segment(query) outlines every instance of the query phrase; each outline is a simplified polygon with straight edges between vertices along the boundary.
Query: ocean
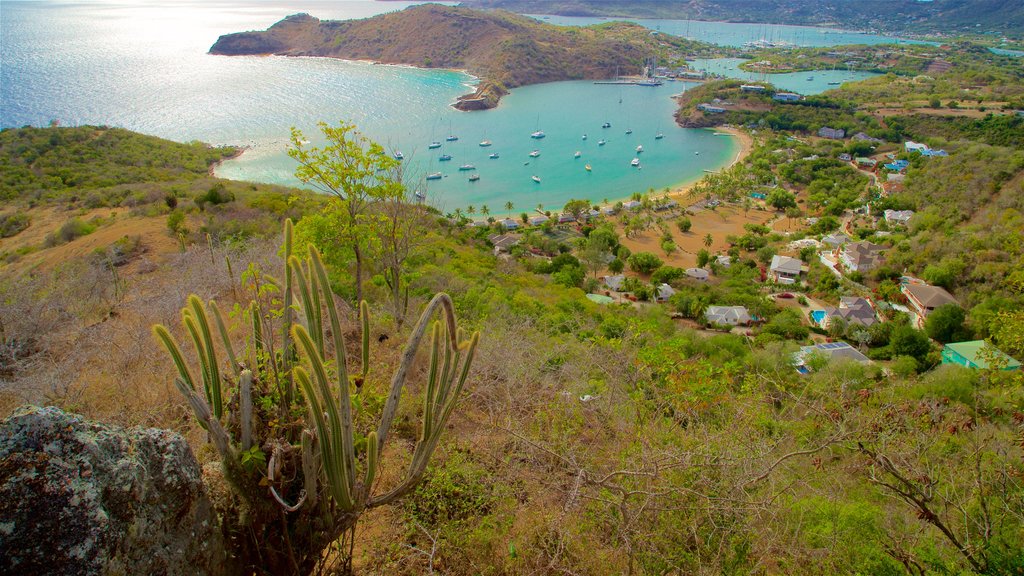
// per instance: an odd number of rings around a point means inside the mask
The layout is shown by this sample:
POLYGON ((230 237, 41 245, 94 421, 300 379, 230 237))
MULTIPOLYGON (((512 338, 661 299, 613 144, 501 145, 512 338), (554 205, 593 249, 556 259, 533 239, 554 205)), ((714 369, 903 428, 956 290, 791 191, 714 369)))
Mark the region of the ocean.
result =
POLYGON ((294 163, 286 154, 290 127, 298 127, 316 145, 316 122, 353 122, 369 137, 405 155, 410 187, 425 191, 430 201, 443 209, 488 204, 494 214, 509 201, 519 209, 560 207, 570 198, 613 199, 698 179, 705 169, 717 169, 734 158, 739 147, 731 138, 677 127, 671 117, 676 107, 670 96, 690 88, 689 84, 670 82, 660 87, 594 85, 590 82, 559 82, 515 89, 494 111, 463 113, 449 107, 456 97, 469 91, 475 79, 463 73, 314 58, 212 56, 206 53, 221 33, 266 28, 290 13, 307 12, 323 19, 363 18, 413 4, 364 0, 299 2, 175 1, 137 3, 118 0, 57 1, 51 0, 1 1, 0 127, 49 124, 118 126, 178 141, 200 141, 249 147, 243 155, 218 167, 218 176, 295 186, 294 163), (425 175, 442 171, 442 180, 425 181, 425 175), (548 135, 540 141, 529 137, 537 129, 548 135), (442 149, 429 150, 429 142, 442 141, 442 149), (483 139, 493 141, 491 148, 478 146, 483 139), (440 154, 452 155, 452 161, 440 162, 440 154), (459 136, 458 142, 444 142, 448 135, 459 136), (640 167, 629 166, 632 158, 640 158, 640 167), (457 170, 470 163, 475 170, 457 170))

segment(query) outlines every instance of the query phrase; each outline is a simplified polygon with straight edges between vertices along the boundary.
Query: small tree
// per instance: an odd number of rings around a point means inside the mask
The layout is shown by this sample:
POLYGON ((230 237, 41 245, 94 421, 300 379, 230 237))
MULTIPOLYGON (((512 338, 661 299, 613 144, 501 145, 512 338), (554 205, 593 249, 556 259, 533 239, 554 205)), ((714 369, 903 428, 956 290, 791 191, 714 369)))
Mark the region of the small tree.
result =
POLYGON ((966 339, 968 335, 964 326, 965 312, 961 307, 955 304, 946 304, 935 309, 928 315, 925 321, 925 331, 929 337, 943 344, 966 339))
POLYGON ((688 217, 684 217, 677 220, 677 225, 679 229, 682 233, 688 233, 692 227, 692 221, 688 217))
POLYGON ((385 151, 384 147, 365 138, 353 125, 342 122, 336 128, 322 122, 317 124, 328 142, 324 147, 310 147, 303 133, 295 127, 291 131, 291 144, 287 154, 299 163, 295 173, 298 179, 341 201, 340 209, 346 217, 338 220, 340 239, 352 250, 355 257, 355 270, 356 302, 362 301, 363 294, 362 287, 364 262, 372 237, 372 218, 368 213, 369 207, 376 202, 395 196, 404 197, 404 190, 395 183, 400 182, 399 171, 400 163, 385 151))
POLYGON ((663 264, 662 260, 652 253, 646 252, 639 252, 629 256, 627 263, 630 269, 641 274, 649 274, 658 268, 663 264))
POLYGON ((571 199, 564 207, 564 211, 568 214, 572 215, 577 222, 582 221, 585 214, 587 214, 590 208, 590 203, 588 200, 576 199, 571 199))

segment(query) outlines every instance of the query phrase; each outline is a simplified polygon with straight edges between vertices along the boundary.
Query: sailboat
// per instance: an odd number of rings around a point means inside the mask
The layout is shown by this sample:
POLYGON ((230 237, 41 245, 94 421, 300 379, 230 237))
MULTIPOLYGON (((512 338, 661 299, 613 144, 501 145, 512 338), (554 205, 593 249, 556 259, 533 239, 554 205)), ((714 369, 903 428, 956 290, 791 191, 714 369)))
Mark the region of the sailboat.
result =
POLYGON ((583 134, 582 139, 583 140, 587 140, 588 137, 587 134, 583 134))
POLYGON ((593 171, 592 170, 592 166, 590 164, 586 164, 585 166, 585 170, 589 172, 593 171))
POLYGON ((602 124, 602 128, 606 129, 611 127, 612 126, 610 122, 604 122, 606 123, 602 124))
POLYGON ((643 152, 644 150, 642 145, 638 145, 636 149, 636 151, 638 154, 643 152))
POLYGON ((628 135, 632 134, 633 133, 632 129, 627 129, 625 133, 628 135))
POLYGON ((540 153, 540 151, 535 149, 529 153, 529 156, 534 158, 539 157, 540 153))
POLYGON ((534 175, 530 178, 536 183, 541 183, 541 179, 538 176, 534 175))
POLYGON ((633 167, 637 167, 640 165, 640 161, 639 158, 635 158, 631 161, 630 165, 633 167))
POLYGON ((492 141, 486 139, 482 141, 479 144, 480 147, 488 147, 492 146, 492 141))
POLYGON ((433 141, 428 145, 428 149, 436 149, 441 147, 442 146, 441 142, 437 141, 433 141))
POLYGON ((536 123, 538 127, 536 131, 531 134, 531 138, 536 139, 541 139, 545 138, 545 134, 539 127, 539 114, 538 114, 536 123))
POLYGON ((452 156, 447 154, 446 154, 439 156, 439 161, 450 161, 452 160, 452 156))
POLYGON ((474 165, 470 164, 466 164, 459 167, 459 171, 469 171, 474 170, 476 169, 474 165))
POLYGON ((581 151, 576 151, 574 155, 574 158, 578 158, 577 159, 581 157, 581 151))
POLYGON ((607 142, 603 139, 600 139, 598 143, 599 146, 604 146, 606 143, 607 142))
POLYGON ((394 159, 398 160, 400 161, 404 159, 404 154, 400 151, 395 151, 393 155, 394 159))
POLYGON ((480 178, 479 174, 473 174, 467 179, 471 182, 475 182, 481 179, 480 178))
POLYGON ((659 131, 656 135, 654 139, 659 140, 664 138, 664 134, 663 133, 659 131))
POLYGON ((451 121, 450 123, 449 131, 449 135, 446 139, 446 141, 451 142, 457 141, 459 139, 458 136, 455 136, 451 128, 451 121))
POLYGON ((430 174, 426 176, 426 180, 439 180, 443 177, 441 172, 436 172, 430 174))
POLYGON ((493 153, 489 155, 489 159, 497 159, 499 158, 499 154, 497 153, 493 153))

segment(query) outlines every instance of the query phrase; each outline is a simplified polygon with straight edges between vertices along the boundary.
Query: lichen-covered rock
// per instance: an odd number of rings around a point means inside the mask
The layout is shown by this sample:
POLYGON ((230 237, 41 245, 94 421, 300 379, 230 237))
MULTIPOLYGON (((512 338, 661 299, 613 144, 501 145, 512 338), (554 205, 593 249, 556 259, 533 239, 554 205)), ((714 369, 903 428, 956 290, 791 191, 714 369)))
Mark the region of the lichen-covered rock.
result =
POLYGON ((224 574, 223 548, 214 514, 202 482, 200 468, 183 437, 173 432, 155 429, 127 429, 95 423, 54 408, 24 407, 0 423, 0 573, 82 575, 105 574, 224 574))

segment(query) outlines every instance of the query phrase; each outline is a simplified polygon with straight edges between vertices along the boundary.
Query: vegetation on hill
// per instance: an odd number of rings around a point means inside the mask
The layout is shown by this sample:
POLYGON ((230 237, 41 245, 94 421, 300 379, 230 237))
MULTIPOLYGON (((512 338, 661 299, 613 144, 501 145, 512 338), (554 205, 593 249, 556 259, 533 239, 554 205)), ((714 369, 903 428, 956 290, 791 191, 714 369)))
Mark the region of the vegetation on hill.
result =
MULTIPOLYGON (((354 429, 370 430, 391 403, 391 377, 414 330, 399 323, 392 287, 397 269, 405 287, 398 303, 417 310, 439 290, 450 294, 462 328, 484 331, 461 399, 419 484, 398 503, 366 512, 350 539, 356 567, 373 573, 418 574, 442 569, 452 574, 780 572, 796 574, 929 572, 1011 574, 1022 565, 1022 374, 937 365, 939 347, 898 312, 887 308, 885 322, 868 330, 829 328, 880 360, 872 365, 809 357, 810 374, 794 371, 791 355, 825 331, 805 325, 798 300, 856 294, 862 289, 812 261, 800 295, 786 298, 760 280, 765 261, 814 229, 752 223, 722 251, 733 257, 729 269, 713 262, 714 281, 700 284, 650 252, 626 248, 645 227, 670 236, 708 234, 677 209, 643 196, 638 209, 590 222, 532 230, 510 257, 496 255, 488 237, 499 229, 467 226, 460 213, 441 215, 426 209, 397 268, 384 223, 396 219, 379 204, 351 221, 344 196, 328 202, 302 193, 217 181, 197 174, 187 193, 158 197, 130 222, 159 224, 156 236, 173 240, 146 265, 102 266, 85 255, 66 254, 61 268, 0 269, 0 368, 0 399, 53 403, 100 419, 173 428, 186 434, 208 467, 222 459, 204 446, 209 433, 191 419, 168 378, 179 370, 148 336, 149 324, 178 322, 184 294, 218 301, 233 349, 256 357, 245 366, 262 369, 262 383, 284 382, 266 365, 295 359, 289 353, 260 355, 248 302, 255 297, 276 327, 290 312, 317 326, 315 298, 296 280, 302 306, 283 308, 288 266, 308 277, 309 268, 260 235, 178 234, 170 224, 193 227, 213 212, 257 214, 274 236, 287 215, 295 220, 293 254, 322 253, 321 303, 336 302, 339 316, 330 337, 344 335, 353 361, 368 344, 374 367, 349 377, 354 429), (676 288, 668 304, 622 302, 599 306, 585 297, 605 261, 641 271, 628 273, 639 295, 656 278, 676 288), (711 304, 747 305, 764 323, 724 334, 695 322, 711 304), (372 314, 357 315, 357 242, 367 249, 364 293, 372 314)), ((986 283, 950 286, 971 307, 975 290, 999 299, 985 319, 969 309, 965 328, 954 315, 930 329, 942 337, 985 328, 1006 353, 1024 354, 1024 279, 1018 279, 1021 161, 1019 151, 979 144, 955 144, 949 157, 914 160, 906 178, 922 194, 892 197, 923 212, 907 232, 853 226, 857 236, 893 244, 909 273, 954 259, 955 245, 980 248, 963 267, 986 283)), ((834 159, 857 144, 792 136, 761 127, 762 142, 744 162, 702 184, 693 200, 719 196, 736 213, 747 210, 795 221, 813 215, 830 232, 871 192, 862 173, 834 159), (749 192, 772 192, 771 206, 752 206, 749 192)), ((413 401, 431 388, 413 385, 402 396, 376 479, 398 481, 418 441, 425 412, 413 401)), ((257 435, 287 438, 298 430, 300 414, 276 410, 284 386, 257 388, 257 435)), ((0 242, 24 241, 46 209, 82 214, 84 192, 108 193, 122 186, 167 188, 144 177, 109 188, 69 189, 30 209, 30 228, 0 242)), ((289 441, 277 447, 253 444, 237 461, 254 480, 275 460, 291 473, 302 443, 289 441)), ((225 387, 224 422, 233 438, 242 433, 234 384, 225 387)), ((373 438, 354 433, 351 440, 361 466, 373 438)), ((428 354, 413 359, 410 375, 430 377, 428 354)), ((290 507, 301 498, 297 481, 281 496, 290 507)), ((26 205, 42 192, 3 201, 4 208, 26 205)), ((231 506, 230 487, 214 483, 210 489, 231 506)), ((327 531, 322 515, 297 529, 327 531)), ((286 331, 262 332, 281 350, 286 331)), ((299 477, 291 474, 265 481, 277 488, 299 477)), ((234 375, 235 365, 226 358, 217 369, 234 375)), ((880 144, 877 153, 900 152, 896 144, 880 144)), ((320 558, 329 563, 346 554, 337 549, 320 558)), ((315 488, 306 492, 330 501, 334 496, 315 488)), ((59 128, 24 136, 45 139, 59 128)), ((97 232, 67 242, 74 247, 97 232)))
POLYGON ((211 53, 229 55, 252 54, 277 54, 361 59, 434 68, 464 69, 484 79, 476 94, 463 98, 460 106, 469 109, 492 107, 505 90, 523 85, 569 79, 607 79, 617 74, 639 74, 648 58, 678 60, 684 55, 711 51, 710 45, 667 35, 654 35, 648 28, 626 23, 611 23, 583 28, 562 28, 511 13, 427 4, 363 20, 323 21, 306 14, 292 15, 262 32, 243 32, 222 36, 211 48, 211 53))
POLYGON ((237 149, 229 147, 214 148, 200 143, 180 144, 143 135, 119 128, 83 126, 61 130, 48 130, 33 128, 13 128, 0 131, 0 200, 59 197, 90 190, 143 182, 150 183, 193 180, 206 177, 214 164, 238 153, 237 149))
POLYGON ((869 28, 892 32, 945 34, 956 32, 994 31, 1016 37, 1024 36, 1024 8, 1017 3, 998 0, 935 0, 927 2, 900 2, 895 4, 888 0, 864 0, 852 3, 844 0, 684 0, 669 2, 662 0, 633 0, 616 2, 604 0, 466 0, 466 4, 477 7, 498 8, 529 14, 555 14, 571 16, 593 16, 690 19, 716 21, 837 26, 856 29, 869 28))

